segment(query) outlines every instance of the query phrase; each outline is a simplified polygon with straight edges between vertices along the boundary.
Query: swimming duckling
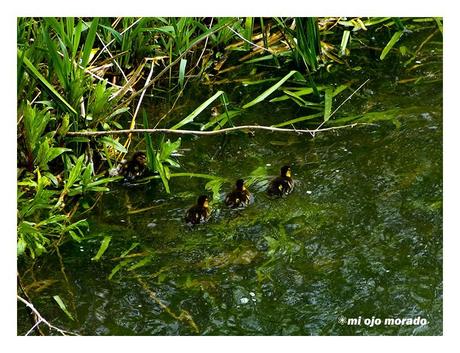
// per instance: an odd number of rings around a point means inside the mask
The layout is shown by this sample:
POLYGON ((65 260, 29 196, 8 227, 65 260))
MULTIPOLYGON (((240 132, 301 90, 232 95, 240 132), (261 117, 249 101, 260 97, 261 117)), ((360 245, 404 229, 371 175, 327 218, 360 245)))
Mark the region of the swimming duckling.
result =
POLYGON ((243 207, 247 206, 250 202, 251 194, 248 189, 244 186, 244 179, 240 179, 236 181, 236 182, 234 190, 227 195, 225 199, 225 201, 226 205, 232 208, 243 207))
POLYGON ((206 195, 202 195, 197 199, 197 204, 193 206, 187 211, 185 219, 186 223, 193 224, 197 224, 206 222, 210 218, 211 210, 209 206, 209 200, 206 195))
POLYGON ((282 166, 280 175, 273 180, 272 180, 266 192, 271 196, 280 196, 287 195, 292 192, 294 186, 294 182, 291 176, 291 168, 288 166, 282 166))
POLYGON ((125 176, 125 179, 131 181, 139 178, 145 175, 147 171, 147 159, 145 153, 138 151, 132 157, 130 161, 124 163, 122 169, 121 174, 125 176))

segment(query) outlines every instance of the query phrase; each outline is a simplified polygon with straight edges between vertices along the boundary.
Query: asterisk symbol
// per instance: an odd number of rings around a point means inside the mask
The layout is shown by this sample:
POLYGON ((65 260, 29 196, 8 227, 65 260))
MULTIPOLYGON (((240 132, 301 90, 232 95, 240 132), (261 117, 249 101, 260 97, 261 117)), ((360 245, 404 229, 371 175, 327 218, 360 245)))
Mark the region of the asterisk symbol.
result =
POLYGON ((343 316, 341 316, 340 318, 339 316, 338 322, 342 325, 346 324, 347 323, 347 319, 343 316))

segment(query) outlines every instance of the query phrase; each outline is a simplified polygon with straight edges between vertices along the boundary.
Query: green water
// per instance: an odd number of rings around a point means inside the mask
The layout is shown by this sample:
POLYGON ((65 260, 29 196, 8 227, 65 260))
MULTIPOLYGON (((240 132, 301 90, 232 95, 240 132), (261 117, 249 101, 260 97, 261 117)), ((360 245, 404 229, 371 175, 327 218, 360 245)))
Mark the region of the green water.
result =
MULTIPOLYGON (((396 70, 385 66, 360 95, 343 107, 343 112, 399 110, 398 124, 389 122, 320 134, 315 137, 258 132, 253 136, 242 133, 222 137, 182 137, 181 172, 205 173, 225 178, 229 181, 222 185, 220 199, 213 203, 213 215, 209 223, 190 229, 182 223, 185 212, 205 190, 206 179, 173 177, 169 185, 173 194, 167 194, 159 181, 136 186, 114 185, 89 214, 90 232, 83 243, 68 242, 60 249, 68 282, 63 277, 59 258, 54 255, 43 257, 25 277, 28 281, 51 281, 48 287, 30 294, 39 311, 57 326, 85 335, 441 335, 442 328, 442 83, 395 84, 396 70), (249 186, 255 197, 254 203, 243 210, 228 210, 221 200, 237 178, 247 178, 257 167, 265 171, 267 177, 249 186), (264 195, 265 181, 275 176, 283 164, 291 164, 296 185, 293 194, 273 201, 264 195), (349 325, 340 323, 340 318, 372 318, 425 318, 427 325, 349 325), (112 236, 110 246, 99 262, 91 261, 105 235, 112 236), (61 297, 77 320, 70 321, 52 299, 53 294, 61 297), (123 261, 119 256, 137 242, 123 268, 108 279, 112 270, 123 261)), ((297 114, 296 108, 288 105, 271 106, 267 102, 248 111, 241 121, 276 122, 297 114)), ((32 326, 24 308, 18 304, 18 334, 24 334, 32 326)), ((205 94, 191 90, 183 110, 191 111, 205 94)), ((237 100, 252 88, 234 89, 232 99, 237 100)))

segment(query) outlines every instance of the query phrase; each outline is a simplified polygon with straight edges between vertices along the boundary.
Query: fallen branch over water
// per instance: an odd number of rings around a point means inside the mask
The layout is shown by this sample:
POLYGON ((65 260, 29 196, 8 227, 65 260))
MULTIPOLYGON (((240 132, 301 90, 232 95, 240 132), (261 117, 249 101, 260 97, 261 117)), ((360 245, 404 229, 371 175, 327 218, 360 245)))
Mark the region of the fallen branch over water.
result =
POLYGON ((44 323, 45 324, 51 329, 58 331, 61 335, 65 336, 70 335, 78 335, 78 334, 61 329, 51 324, 45 319, 41 316, 41 315, 35 308, 32 303, 29 302, 18 295, 17 294, 17 299, 19 300, 32 310, 32 312, 36 315, 38 319, 36 323, 24 336, 28 336, 40 323, 44 323))
POLYGON ((271 126, 250 125, 238 126, 212 131, 178 130, 160 128, 148 129, 132 129, 101 131, 88 131, 68 132, 66 136, 92 136, 115 135, 138 133, 148 133, 152 134, 159 133, 165 133, 185 135, 214 135, 225 134, 229 132, 242 130, 247 131, 263 130, 273 132, 283 132, 301 134, 309 133, 313 136, 319 132, 329 131, 347 128, 351 128, 360 125, 373 125, 375 124, 363 123, 356 123, 352 124, 334 127, 315 129, 293 129, 270 127, 271 126))

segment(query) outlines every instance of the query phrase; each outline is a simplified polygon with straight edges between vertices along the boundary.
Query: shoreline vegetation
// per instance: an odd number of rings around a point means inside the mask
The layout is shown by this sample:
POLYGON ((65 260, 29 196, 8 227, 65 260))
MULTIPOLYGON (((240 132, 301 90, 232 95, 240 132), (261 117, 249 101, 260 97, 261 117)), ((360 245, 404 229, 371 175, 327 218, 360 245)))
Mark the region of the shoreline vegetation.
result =
MULTIPOLYGON (((376 60, 383 61, 395 56, 399 56, 407 74, 401 76, 399 84, 414 84, 431 82, 437 78, 411 74, 424 63, 425 47, 443 31, 441 18, 347 18, 341 17, 303 18, 17 18, 17 254, 20 261, 31 261, 46 253, 59 253, 59 246, 68 241, 81 242, 89 228, 84 214, 90 212, 103 193, 121 177, 110 177, 108 171, 119 163, 126 155, 134 153, 133 140, 140 133, 146 152, 148 169, 162 182, 166 192, 171 193, 168 182, 174 176, 204 177, 212 182, 218 178, 211 175, 191 173, 173 173, 170 169, 181 169, 175 157, 182 140, 169 141, 165 136, 171 134, 204 136, 262 130, 272 133, 314 134, 388 121, 398 124, 396 111, 373 111, 351 116, 343 116, 339 110, 370 81, 363 67, 349 60, 351 55, 359 55, 360 51, 375 52, 376 60), (289 117, 275 125, 242 120, 245 111, 263 102, 272 105, 289 103, 302 108, 303 115, 289 117), (175 110, 190 84, 221 88, 200 103, 187 116, 176 116, 175 110), (256 86, 261 88, 256 95, 244 102, 231 102, 225 90, 226 85, 256 86), (163 97, 170 109, 161 116, 153 117, 145 108, 146 96, 163 97), (359 73, 360 81, 352 79, 334 84, 324 84, 322 78, 341 70, 359 73), (404 41, 423 29, 427 33, 416 46, 407 46, 404 41), (211 116, 208 111, 217 106, 221 110, 211 116)), ((18 285, 18 299, 33 309, 25 291, 18 285)), ((34 311, 35 327, 48 322, 34 311)), ((60 299, 55 299, 63 311, 67 310, 60 299)), ((442 55, 442 42, 436 55, 442 55)))

